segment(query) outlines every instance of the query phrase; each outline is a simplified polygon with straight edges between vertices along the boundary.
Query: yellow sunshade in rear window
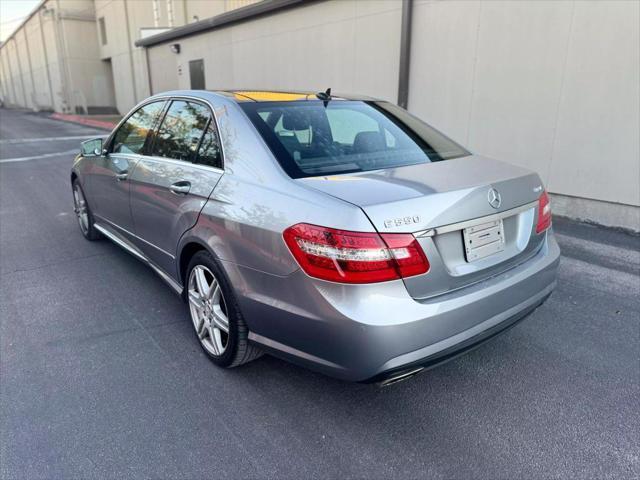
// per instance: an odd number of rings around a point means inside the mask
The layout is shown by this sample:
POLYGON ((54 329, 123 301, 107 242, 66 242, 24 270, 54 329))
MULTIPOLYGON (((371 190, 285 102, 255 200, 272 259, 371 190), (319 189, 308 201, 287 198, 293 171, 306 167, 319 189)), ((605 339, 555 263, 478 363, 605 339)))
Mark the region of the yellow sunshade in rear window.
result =
POLYGON ((288 101, 303 100, 307 98, 308 94, 266 91, 234 91, 234 96, 239 100, 245 100, 248 98, 258 101, 288 101))

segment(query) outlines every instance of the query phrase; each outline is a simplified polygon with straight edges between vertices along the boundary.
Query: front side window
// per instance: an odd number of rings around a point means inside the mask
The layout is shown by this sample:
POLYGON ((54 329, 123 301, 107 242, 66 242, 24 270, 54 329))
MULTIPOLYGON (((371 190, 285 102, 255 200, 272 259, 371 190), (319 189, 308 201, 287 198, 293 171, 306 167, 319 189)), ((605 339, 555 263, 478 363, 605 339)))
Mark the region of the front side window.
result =
POLYGON ((445 160, 470 155, 467 151, 434 129, 399 107, 383 102, 333 100, 328 102, 318 101, 282 102, 248 102, 241 105, 284 169, 293 178, 326 175, 383 169, 445 160))
POLYGON ((152 154, 154 156, 193 162, 197 161, 198 146, 210 119, 210 113, 207 107, 198 103, 180 100, 175 100, 171 104, 155 137, 152 154))
POLYGON ((158 117, 164 105, 164 101, 160 101, 147 104, 139 109, 129 117, 125 123, 121 125, 114 137, 112 153, 123 153, 142 154, 144 148, 150 137, 149 133, 153 128, 158 117))

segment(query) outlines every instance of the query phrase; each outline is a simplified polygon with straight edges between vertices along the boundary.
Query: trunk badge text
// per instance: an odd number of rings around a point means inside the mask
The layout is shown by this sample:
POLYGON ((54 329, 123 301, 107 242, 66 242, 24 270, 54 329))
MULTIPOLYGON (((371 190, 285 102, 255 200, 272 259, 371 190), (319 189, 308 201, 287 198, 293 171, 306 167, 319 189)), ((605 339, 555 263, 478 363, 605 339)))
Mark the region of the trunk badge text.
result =
POLYGON ((491 188, 488 192, 488 201, 491 206, 495 209, 499 208, 501 204, 501 196, 499 192, 494 188, 491 188))
POLYGON ((420 223, 420 216, 416 215, 414 216, 410 216, 392 219, 385 220, 384 223, 385 228, 389 228, 402 226, 420 223))

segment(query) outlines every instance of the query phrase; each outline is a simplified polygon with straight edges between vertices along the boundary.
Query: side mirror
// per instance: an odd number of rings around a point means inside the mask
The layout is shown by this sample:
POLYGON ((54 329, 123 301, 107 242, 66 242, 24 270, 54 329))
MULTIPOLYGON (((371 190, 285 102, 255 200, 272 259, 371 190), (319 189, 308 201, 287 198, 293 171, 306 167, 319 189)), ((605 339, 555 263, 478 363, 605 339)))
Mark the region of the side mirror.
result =
POLYGON ((85 141, 81 143, 81 152, 82 156, 86 157, 90 157, 99 156, 103 155, 103 138, 95 138, 97 139, 92 139, 85 141))

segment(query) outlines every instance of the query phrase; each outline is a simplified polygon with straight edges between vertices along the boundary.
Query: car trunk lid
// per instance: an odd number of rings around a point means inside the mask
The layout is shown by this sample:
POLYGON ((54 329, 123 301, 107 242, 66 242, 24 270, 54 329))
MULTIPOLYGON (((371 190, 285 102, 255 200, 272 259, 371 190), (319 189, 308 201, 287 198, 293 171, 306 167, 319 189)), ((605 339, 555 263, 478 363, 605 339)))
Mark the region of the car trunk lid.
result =
POLYGON ((475 283, 506 270, 535 254, 542 243, 543 235, 535 235, 535 220, 537 212, 537 201, 542 191, 542 184, 538 175, 521 167, 474 155, 445 161, 351 174, 307 178, 296 180, 313 188, 361 207, 376 229, 382 233, 413 233, 417 237, 431 264, 431 269, 427 274, 404 279, 407 289, 414 298, 424 299, 475 283), (481 244, 489 233, 503 243, 495 252, 496 243, 476 249, 476 245, 481 244))

